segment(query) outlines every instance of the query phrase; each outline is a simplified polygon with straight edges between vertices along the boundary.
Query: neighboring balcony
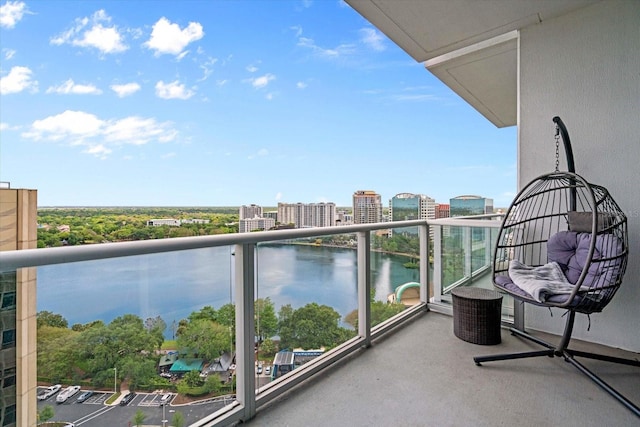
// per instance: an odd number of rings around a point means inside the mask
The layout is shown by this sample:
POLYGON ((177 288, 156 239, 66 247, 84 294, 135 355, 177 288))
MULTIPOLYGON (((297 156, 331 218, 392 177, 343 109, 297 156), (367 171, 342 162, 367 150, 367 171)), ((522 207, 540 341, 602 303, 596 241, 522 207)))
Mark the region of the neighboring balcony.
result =
MULTIPOLYGON (((399 222, 198 237, 6 252, 0 254, 3 274, 22 267, 38 267, 38 308, 72 306, 76 309, 59 313, 72 324, 89 322, 85 315, 117 317, 129 313, 144 319, 160 314, 169 328, 164 335, 172 336, 172 324, 207 306, 218 308, 228 303, 235 306, 234 334, 230 328, 230 349, 235 355, 235 388, 229 397, 190 407, 186 425, 201 426, 228 425, 244 420, 254 425, 361 426, 629 425, 639 422, 637 417, 560 359, 543 358, 488 363, 479 368, 473 363, 472 356, 523 350, 532 346, 502 331, 502 344, 482 347, 456 338, 453 333, 451 290, 461 286, 491 287, 492 247, 501 222, 490 216, 474 218, 399 222), (269 298, 278 310, 289 304, 294 311, 306 302, 329 307, 339 314, 339 331, 350 330, 320 356, 275 379, 256 373, 256 359, 261 351, 256 339, 266 327, 256 312, 255 300, 269 298), (419 300, 388 319, 380 318, 380 307, 387 304, 388 291, 408 281, 419 282, 419 300), (386 229, 415 228, 416 257, 381 253, 386 229), (401 268, 403 262, 415 262, 417 268, 401 268), (157 313, 162 301, 171 303, 157 313)), ((588 364, 634 402, 640 402, 640 371, 631 367, 609 366, 597 361, 588 364)), ((502 305, 503 325, 514 323, 513 300, 504 296, 502 305)), ((161 425, 168 418, 152 407, 144 425, 161 425)), ((110 387, 120 387, 122 372, 110 369, 110 387)), ((60 405, 57 410, 60 417, 69 406, 60 405)), ((147 407, 115 408, 124 412, 147 407)), ((185 407, 167 406, 171 412, 185 407)), ((621 356, 638 358, 637 354, 621 356)))

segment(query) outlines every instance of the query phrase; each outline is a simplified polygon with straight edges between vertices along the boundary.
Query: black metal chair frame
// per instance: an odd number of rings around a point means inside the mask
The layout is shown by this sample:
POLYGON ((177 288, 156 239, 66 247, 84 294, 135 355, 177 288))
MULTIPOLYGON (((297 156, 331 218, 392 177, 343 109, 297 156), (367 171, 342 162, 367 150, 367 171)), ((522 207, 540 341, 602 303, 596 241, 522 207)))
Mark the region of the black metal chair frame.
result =
MULTIPOLYGON (((615 286, 611 286, 598 302, 593 298, 589 302, 588 291, 584 294, 580 289, 587 271, 583 271, 576 285, 576 289, 568 299, 561 303, 541 303, 528 297, 511 292, 496 282, 496 275, 507 275, 504 266, 497 267, 501 261, 499 251, 504 229, 512 208, 519 198, 528 196, 524 191, 554 191, 553 189, 527 190, 531 183, 517 195, 504 220, 494 255, 494 269, 493 273, 494 285, 501 291, 513 296, 516 303, 530 303, 538 306, 563 308, 568 310, 564 331, 558 344, 554 345, 515 327, 510 328, 510 332, 514 335, 531 341, 545 348, 542 350, 517 353, 480 356, 474 357, 474 362, 479 366, 486 362, 547 356, 551 358, 560 357, 570 363, 640 418, 640 408, 574 358, 578 357, 640 367, 640 361, 581 351, 568 348, 572 335, 576 312, 588 314, 601 311, 613 296, 621 282, 627 259, 626 218, 622 212, 619 221, 623 221, 624 245, 624 259, 620 260, 622 270, 615 286)), ((556 145, 558 141, 558 132, 562 137, 566 154, 569 173, 560 173, 566 180, 566 185, 571 192, 566 208, 576 210, 576 188, 580 186, 595 187, 597 191, 607 191, 603 188, 589 184, 576 174, 570 140, 565 125, 558 116, 552 119, 556 124, 556 145)), ((598 229, 598 213, 593 211, 592 236, 601 233, 598 229)), ((553 173, 536 178, 539 181, 559 179, 553 173)), ((523 215, 543 215, 542 210, 548 207, 542 207, 540 211, 534 213, 527 211, 523 215)), ((592 257, 596 238, 593 238, 588 258, 592 257)), ((521 250, 515 244, 509 249, 515 252, 521 250)), ((599 209, 594 207, 598 202, 591 200, 595 211, 599 209)), ((555 221, 555 218, 544 218, 544 221, 555 221)), ((546 241, 535 242, 543 245, 546 241)), ((590 195, 593 199, 593 189, 590 195)), ((585 270, 589 268, 586 264, 585 270)))

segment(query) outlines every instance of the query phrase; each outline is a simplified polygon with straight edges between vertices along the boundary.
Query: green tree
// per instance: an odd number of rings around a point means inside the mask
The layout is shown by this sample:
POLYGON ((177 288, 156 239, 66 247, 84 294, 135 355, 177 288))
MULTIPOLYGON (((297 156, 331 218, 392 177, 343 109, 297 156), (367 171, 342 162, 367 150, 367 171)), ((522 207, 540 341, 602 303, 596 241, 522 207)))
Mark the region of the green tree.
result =
POLYGON ((207 359, 212 360, 220 356, 223 352, 231 347, 231 339, 228 328, 208 319, 201 319, 190 321, 186 327, 177 338, 177 344, 180 349, 190 355, 202 357, 207 359))
POLYGON ((206 380, 205 381, 205 387, 208 393, 218 393, 222 388, 222 383, 220 378, 217 374, 213 374, 209 376, 208 376, 206 380))
POLYGON ((174 427, 184 427, 185 423, 184 415, 180 412, 175 412, 173 416, 171 421, 171 425, 174 427))
POLYGON ((119 362, 120 367, 119 370, 124 378, 127 378, 130 390, 136 390, 143 386, 151 383, 158 378, 156 367, 156 361, 152 359, 140 355, 138 356, 131 356, 119 362))
POLYGON ((254 304, 256 328, 256 333, 258 340, 260 343, 266 338, 270 338, 276 334, 278 329, 278 319, 276 315, 274 305, 270 298, 268 297, 264 299, 257 299, 254 304))
POLYGON ((272 339, 268 338, 267 338, 261 343, 260 348, 261 352, 263 356, 269 355, 273 355, 277 352, 277 348, 275 343, 272 339))
POLYGON ((167 327, 166 322, 159 316, 153 318, 147 318, 145 322, 145 328, 151 335, 154 339, 157 344, 157 349, 161 348, 162 344, 164 341, 164 333, 167 327))
POLYGON ((216 310, 212 307, 207 305, 202 308, 201 310, 192 312, 188 317, 188 320, 192 322, 192 321, 204 319, 212 321, 217 321, 217 314, 216 310))
POLYGON ((79 355, 76 344, 79 333, 65 328, 61 328, 45 325, 38 329, 37 342, 38 375, 49 378, 53 381, 59 381, 64 378, 70 378, 73 372, 73 368, 79 360, 79 355))
MULTIPOLYGON (((289 322, 288 328, 291 330, 291 336, 286 337, 291 341, 286 342, 287 346, 309 349, 324 347, 332 348, 353 335, 353 332, 339 326, 340 314, 332 308, 328 306, 315 303, 311 303, 294 311, 289 322)), ((282 329, 280 337, 282 338, 282 329)))
POLYGON ((183 377, 183 381, 190 387, 192 388, 201 386, 204 382, 204 381, 200 376, 198 371, 194 370, 195 371, 190 371, 186 373, 183 377))
POLYGON ((137 426, 141 426, 144 421, 146 417, 146 415, 142 410, 138 409, 136 412, 132 421, 133 425, 137 426))
POLYGON ((285 349, 290 347, 293 341, 294 337, 294 320, 293 318, 294 310, 290 304, 286 304, 281 307, 278 313, 278 328, 280 339, 280 350, 285 349))
POLYGON ((53 407, 50 405, 46 405, 38 414, 38 420, 42 422, 45 422, 49 420, 54 417, 55 413, 53 407))
POLYGON ((224 326, 232 326, 235 334, 235 305, 231 303, 227 303, 219 308, 217 312, 217 322, 224 326))
POLYGON ((37 329, 45 325, 60 328, 68 328, 68 322, 62 315, 53 313, 48 311, 41 311, 36 314, 37 324, 37 329))

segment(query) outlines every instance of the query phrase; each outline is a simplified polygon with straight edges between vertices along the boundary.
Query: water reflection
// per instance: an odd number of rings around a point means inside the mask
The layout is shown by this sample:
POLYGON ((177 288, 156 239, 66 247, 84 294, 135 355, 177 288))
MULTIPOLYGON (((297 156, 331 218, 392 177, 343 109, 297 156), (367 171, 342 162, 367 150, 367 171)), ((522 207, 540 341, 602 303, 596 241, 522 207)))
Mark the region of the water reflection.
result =
MULTIPOLYGON (((38 267, 38 311, 46 310, 64 316, 70 325, 98 320, 109 322, 120 315, 132 313, 144 319, 159 316, 169 325, 208 305, 217 308, 233 301, 233 255, 230 246, 177 252, 38 267)), ((295 309, 312 302, 331 306, 343 316, 357 308, 357 254, 355 250, 325 247, 290 245, 261 245, 258 249, 256 259, 258 270, 256 298, 271 298, 277 311, 282 305, 289 304, 295 309)), ((372 285, 378 300, 386 300, 388 294, 403 283, 418 280, 419 270, 404 268, 405 257, 372 253, 371 269, 372 285)))

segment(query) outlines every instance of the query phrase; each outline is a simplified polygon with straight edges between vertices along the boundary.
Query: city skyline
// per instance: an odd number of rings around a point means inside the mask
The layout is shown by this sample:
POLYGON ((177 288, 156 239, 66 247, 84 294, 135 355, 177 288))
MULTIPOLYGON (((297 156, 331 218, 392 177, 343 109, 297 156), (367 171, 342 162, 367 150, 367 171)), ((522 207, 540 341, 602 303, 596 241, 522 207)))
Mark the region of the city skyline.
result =
POLYGON ((426 194, 442 204, 459 195, 472 194, 494 199, 495 206, 508 206, 516 191, 516 128, 498 129, 342 1, 112 2, 55 2, 5 1, 0 3, 1 74, 0 115, 0 181, 10 182, 12 188, 37 188, 40 206, 237 206, 253 203, 271 207, 280 203, 332 202, 341 207, 351 206, 353 192, 368 189, 381 195, 384 205, 398 193, 426 194))

